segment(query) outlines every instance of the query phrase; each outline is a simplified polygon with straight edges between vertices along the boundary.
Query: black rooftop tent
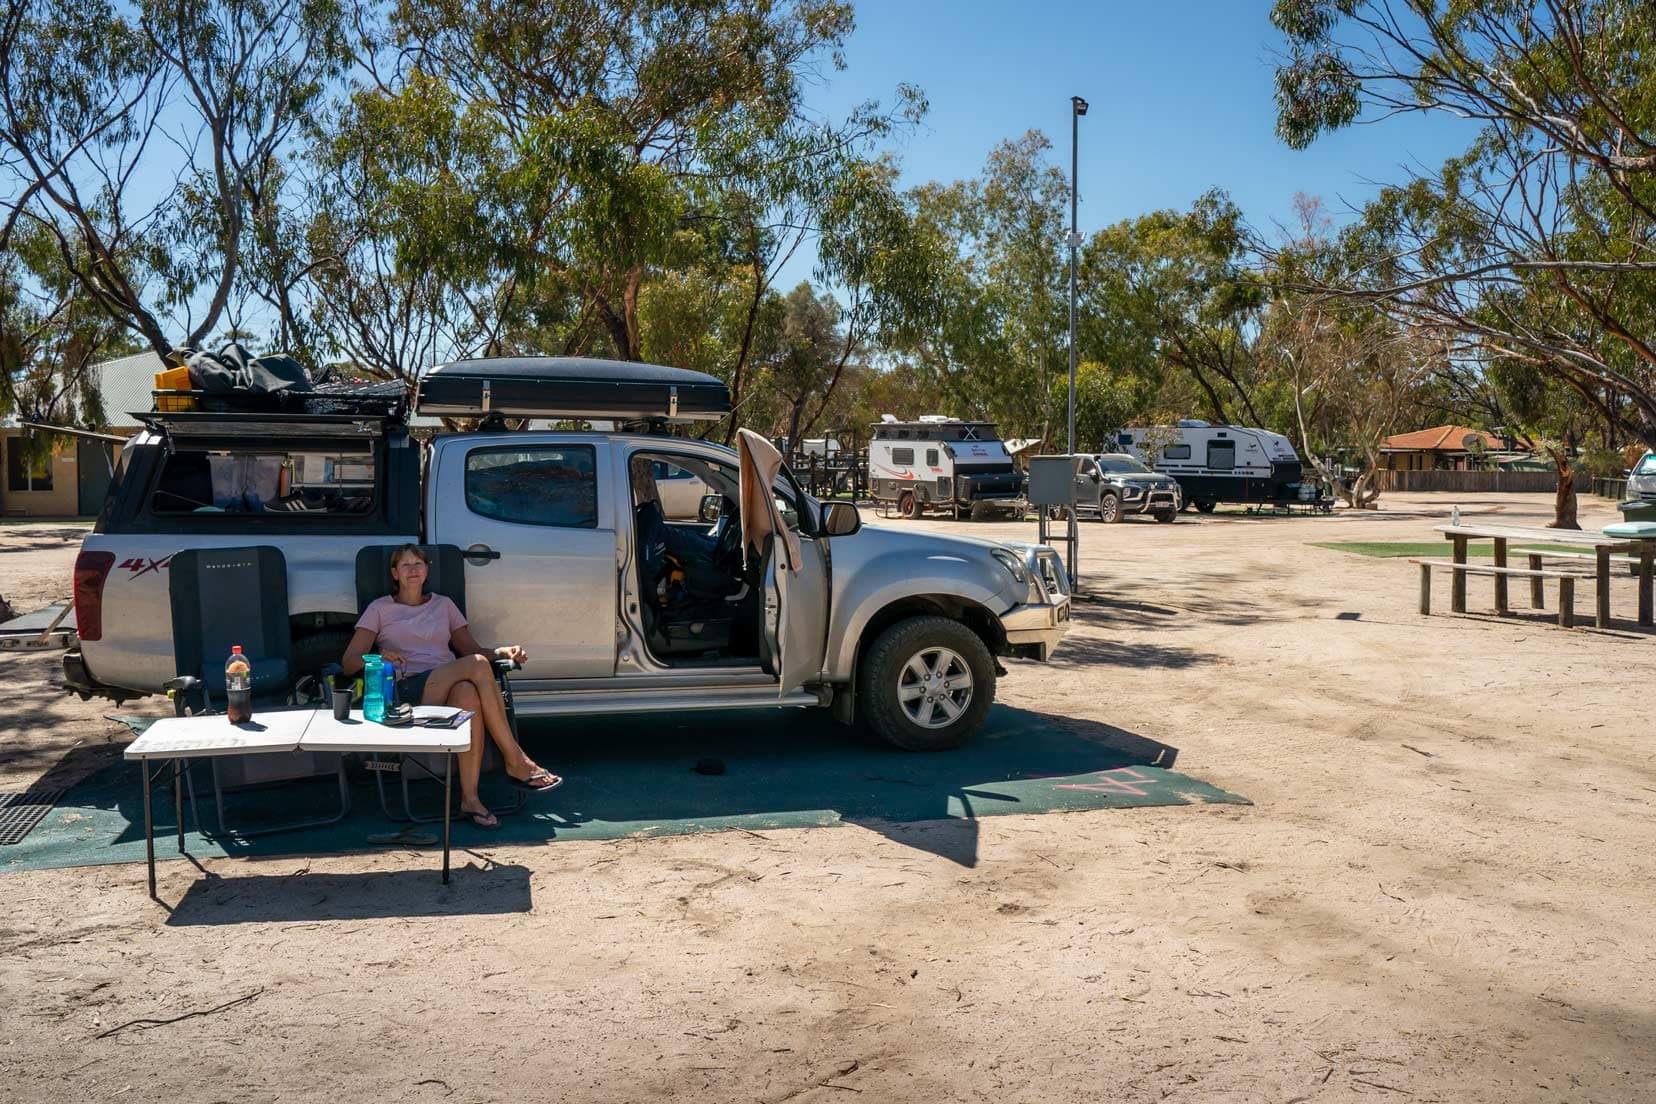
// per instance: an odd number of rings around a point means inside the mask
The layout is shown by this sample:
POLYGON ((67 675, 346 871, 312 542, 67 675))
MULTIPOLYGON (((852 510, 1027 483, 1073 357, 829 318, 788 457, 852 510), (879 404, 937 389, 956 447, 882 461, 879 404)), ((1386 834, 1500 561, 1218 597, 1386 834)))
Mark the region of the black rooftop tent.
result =
POLYGON ((708 374, 657 365, 590 358, 529 356, 461 360, 434 368, 420 380, 415 409, 424 416, 481 417, 489 414, 538 418, 594 418, 630 421, 716 421, 730 412, 729 390, 724 382, 708 374))

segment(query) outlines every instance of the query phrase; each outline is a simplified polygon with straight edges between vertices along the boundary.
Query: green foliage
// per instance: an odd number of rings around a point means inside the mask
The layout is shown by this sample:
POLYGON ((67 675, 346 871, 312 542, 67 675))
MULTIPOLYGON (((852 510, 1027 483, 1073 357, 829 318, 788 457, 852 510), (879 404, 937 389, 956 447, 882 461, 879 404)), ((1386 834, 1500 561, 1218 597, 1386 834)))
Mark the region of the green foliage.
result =
POLYGON ((1436 171, 1383 190, 1341 239, 1343 270, 1320 278, 1325 289, 1359 298, 1449 349, 1452 376, 1486 386, 1459 386, 1462 392, 1486 391, 1513 419, 1551 440, 1602 438, 1611 445, 1630 435, 1656 445, 1656 346, 1648 338, 1656 324, 1656 69, 1648 63, 1656 43, 1656 6, 1639 0, 1514 0, 1423 4, 1367 0, 1278 0, 1271 17, 1293 52, 1278 74, 1279 132, 1299 147, 1362 116, 1432 111, 1468 122, 1466 150, 1436 171))
POLYGON ((1263 382, 1251 348, 1252 334, 1264 297, 1242 229, 1240 210, 1220 191, 1201 196, 1188 212, 1158 211, 1105 228, 1086 242, 1081 260, 1082 315, 1077 339, 1083 352, 1140 381, 1133 392, 1144 397, 1137 416, 1151 407, 1175 417, 1198 414, 1218 423, 1238 422, 1266 426, 1273 424, 1257 400, 1263 382))
MULTIPOLYGON (((1114 451, 1107 444, 1116 430, 1135 423, 1146 410, 1153 390, 1153 383, 1142 375, 1114 371, 1097 361, 1082 361, 1077 365, 1076 390, 1076 449, 1081 452, 1114 451)), ((1068 371, 1051 381, 1049 399, 1055 410, 1066 410, 1068 399, 1068 371)), ((1061 451, 1066 444, 1062 439, 1046 441, 1047 451, 1061 451)))

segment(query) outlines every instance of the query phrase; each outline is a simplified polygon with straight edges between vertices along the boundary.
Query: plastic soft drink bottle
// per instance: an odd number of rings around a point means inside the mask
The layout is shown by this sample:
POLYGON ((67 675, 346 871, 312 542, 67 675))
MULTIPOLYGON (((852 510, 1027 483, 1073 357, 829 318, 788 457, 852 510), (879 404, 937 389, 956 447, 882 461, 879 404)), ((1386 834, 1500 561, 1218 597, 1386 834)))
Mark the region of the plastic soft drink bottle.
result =
POLYGON ((244 656, 241 645, 235 645, 225 665, 225 682, 227 698, 227 718, 231 724, 240 724, 251 720, 251 662, 244 656))
POLYGON ((381 656, 374 654, 365 654, 363 658, 364 662, 363 687, 363 707, 365 720, 377 723, 382 722, 384 718, 386 705, 384 670, 386 666, 381 656))

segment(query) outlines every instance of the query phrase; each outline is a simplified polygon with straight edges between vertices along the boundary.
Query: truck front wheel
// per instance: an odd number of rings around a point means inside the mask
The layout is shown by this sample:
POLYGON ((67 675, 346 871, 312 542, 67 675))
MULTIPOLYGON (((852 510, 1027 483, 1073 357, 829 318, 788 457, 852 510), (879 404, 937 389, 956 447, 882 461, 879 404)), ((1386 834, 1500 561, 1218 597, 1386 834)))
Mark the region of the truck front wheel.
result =
POLYGON ((991 655, 981 639, 967 626, 945 617, 921 616, 899 622, 884 631, 864 655, 859 672, 858 697, 865 724, 883 739, 906 751, 946 750, 961 746, 984 721, 995 694, 995 670, 991 655))

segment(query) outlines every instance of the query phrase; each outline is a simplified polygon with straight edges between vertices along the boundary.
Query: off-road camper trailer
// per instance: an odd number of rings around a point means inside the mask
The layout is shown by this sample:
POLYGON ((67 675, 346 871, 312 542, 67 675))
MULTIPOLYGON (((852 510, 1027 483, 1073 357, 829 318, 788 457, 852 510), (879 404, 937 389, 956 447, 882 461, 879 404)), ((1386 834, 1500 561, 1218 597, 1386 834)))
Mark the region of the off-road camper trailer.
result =
POLYGON ((901 422, 890 416, 873 427, 869 448, 869 480, 872 496, 884 508, 894 508, 905 517, 917 518, 929 510, 949 510, 956 519, 968 513, 991 510, 1021 514, 1024 508, 1024 475, 1018 469, 993 423, 964 421, 931 415, 912 422, 901 422))

